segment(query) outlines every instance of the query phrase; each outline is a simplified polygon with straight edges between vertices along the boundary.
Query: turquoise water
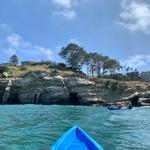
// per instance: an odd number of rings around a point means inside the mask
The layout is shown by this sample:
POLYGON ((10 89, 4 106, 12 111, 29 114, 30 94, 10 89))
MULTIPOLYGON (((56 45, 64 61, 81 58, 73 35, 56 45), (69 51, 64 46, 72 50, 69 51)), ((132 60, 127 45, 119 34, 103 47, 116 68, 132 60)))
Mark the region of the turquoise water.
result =
POLYGON ((85 107, 63 106, 52 106, 30 105, 21 105, 15 106, 9 105, 11 106, 0 106, 0 150, 38 150, 41 148, 46 148, 50 145, 69 128, 75 125, 77 125, 84 129, 88 133, 100 144, 104 147, 105 150, 150 150, 150 108, 135 108, 129 112, 129 110, 123 111, 110 111, 105 108, 97 107, 85 107))

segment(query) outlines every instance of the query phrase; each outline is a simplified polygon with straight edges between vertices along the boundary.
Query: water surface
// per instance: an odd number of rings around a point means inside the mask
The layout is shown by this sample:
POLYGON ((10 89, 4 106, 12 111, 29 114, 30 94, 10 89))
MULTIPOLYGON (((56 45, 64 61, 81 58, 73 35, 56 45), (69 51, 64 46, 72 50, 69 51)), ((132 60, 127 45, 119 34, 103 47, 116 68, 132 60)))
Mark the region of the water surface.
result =
POLYGON ((53 106, 31 105, 13 105, 7 106, 0 106, 0 150, 38 150, 42 148, 48 147, 53 144, 58 137, 62 135, 64 131, 73 126, 77 125, 84 129, 88 133, 100 144, 102 145, 105 150, 150 150, 150 108, 133 108, 130 112, 129 110, 123 111, 110 111, 105 108, 97 107, 85 107, 81 106, 77 107, 71 106, 53 106))

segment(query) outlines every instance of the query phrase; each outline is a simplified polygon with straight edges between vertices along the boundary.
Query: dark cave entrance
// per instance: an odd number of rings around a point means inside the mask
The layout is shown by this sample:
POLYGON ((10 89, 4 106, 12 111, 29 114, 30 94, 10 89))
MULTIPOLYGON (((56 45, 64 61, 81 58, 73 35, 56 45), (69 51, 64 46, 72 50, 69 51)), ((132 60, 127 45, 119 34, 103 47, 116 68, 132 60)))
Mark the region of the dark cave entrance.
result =
POLYGON ((138 96, 134 96, 131 100, 131 105, 136 107, 139 106, 139 97, 138 96))
POLYGON ((15 93, 11 95, 8 99, 8 104, 21 104, 21 102, 20 101, 17 93, 15 93))
POLYGON ((70 92, 69 95, 69 101, 70 105, 80 105, 80 103, 79 99, 78 94, 74 92, 70 92))
POLYGON ((0 104, 3 104, 3 99, 6 87, 0 87, 0 104))
POLYGON ((33 99, 33 104, 36 104, 38 99, 38 94, 35 94, 34 101, 33 99))

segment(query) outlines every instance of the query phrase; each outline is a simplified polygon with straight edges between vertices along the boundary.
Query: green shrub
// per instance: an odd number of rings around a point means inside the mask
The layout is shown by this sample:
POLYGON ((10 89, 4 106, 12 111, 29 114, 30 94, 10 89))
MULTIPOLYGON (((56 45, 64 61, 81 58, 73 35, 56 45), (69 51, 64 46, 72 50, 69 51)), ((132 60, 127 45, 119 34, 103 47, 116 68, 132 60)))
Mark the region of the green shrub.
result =
POLYGON ((66 68, 66 64, 62 63, 59 63, 56 65, 62 68, 66 68))
POLYGON ((9 67, 5 66, 0 66, 0 74, 4 73, 2 72, 7 72, 9 69, 9 67))
POLYGON ((51 76, 55 76, 58 75, 58 71, 57 70, 53 70, 51 73, 51 76))
POLYGON ((112 75, 107 75, 103 77, 105 78, 117 80, 124 81, 128 81, 128 77, 126 75, 122 74, 116 74, 112 75))
POLYGON ((23 66, 22 67, 21 65, 20 70, 23 71, 27 70, 27 67, 23 66))

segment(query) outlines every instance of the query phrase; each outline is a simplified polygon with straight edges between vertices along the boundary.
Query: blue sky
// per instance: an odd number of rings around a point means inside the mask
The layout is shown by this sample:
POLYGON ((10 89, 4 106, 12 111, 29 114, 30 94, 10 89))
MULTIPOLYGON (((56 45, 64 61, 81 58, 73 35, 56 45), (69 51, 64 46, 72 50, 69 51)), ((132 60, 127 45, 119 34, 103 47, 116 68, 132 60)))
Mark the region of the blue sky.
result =
POLYGON ((17 54, 20 60, 49 60, 62 61, 58 55, 61 47, 66 45, 70 42, 74 42, 84 47, 88 51, 95 51, 119 60, 121 64, 142 70, 150 70, 150 0, 76 0, 0 0, 0 51, 1 49, 0 58, 0 62, 7 62, 9 58, 12 54, 17 54))

